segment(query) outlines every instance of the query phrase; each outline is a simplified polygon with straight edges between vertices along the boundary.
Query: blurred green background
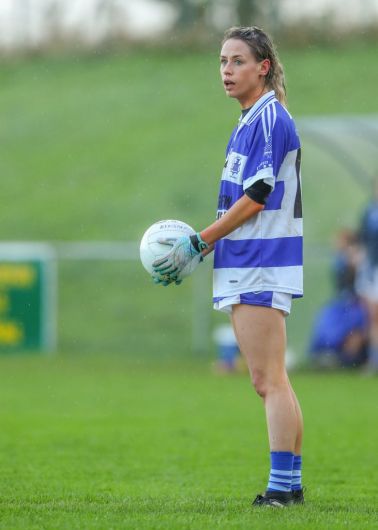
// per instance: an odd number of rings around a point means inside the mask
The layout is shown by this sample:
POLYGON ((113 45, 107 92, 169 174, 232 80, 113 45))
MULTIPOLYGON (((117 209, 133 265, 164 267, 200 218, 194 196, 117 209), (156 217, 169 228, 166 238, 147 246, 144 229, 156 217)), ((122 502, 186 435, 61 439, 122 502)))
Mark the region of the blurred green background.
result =
MULTIPOLYGON (((178 218, 199 230, 211 223, 215 214, 218 187, 226 143, 239 114, 237 102, 225 98, 218 75, 218 50, 198 51, 172 51, 162 48, 74 56, 61 53, 52 57, 21 58, 4 61, 0 73, 0 86, 3 201, 1 212, 0 240, 71 241, 139 241, 145 229, 158 219, 178 218)), ((193 312, 198 311, 197 292, 201 293, 201 309, 211 328, 226 318, 211 311, 211 267, 202 267, 180 287, 155 288, 138 262, 76 261, 59 261, 58 345, 61 352, 114 351, 137 355, 163 355, 186 356, 191 352, 193 312)), ((334 115, 371 115, 378 112, 378 105, 374 96, 378 73, 372 66, 378 53, 378 45, 367 42, 348 42, 341 46, 280 47, 280 55, 286 71, 290 112, 297 120, 300 132, 303 118, 311 125, 312 117, 326 116, 319 133, 338 143, 348 154, 359 141, 353 155, 372 177, 376 168, 375 151, 358 130, 354 137, 342 127, 332 131, 334 115)), ((341 226, 355 226, 371 189, 348 170, 348 161, 319 146, 303 133, 303 164, 302 169, 305 227, 305 299, 294 302, 292 315, 288 320, 290 345, 299 358, 303 357, 314 312, 330 293, 328 263, 334 235, 341 226)), ((214 346, 210 337, 205 338, 202 355, 214 356, 214 346)))

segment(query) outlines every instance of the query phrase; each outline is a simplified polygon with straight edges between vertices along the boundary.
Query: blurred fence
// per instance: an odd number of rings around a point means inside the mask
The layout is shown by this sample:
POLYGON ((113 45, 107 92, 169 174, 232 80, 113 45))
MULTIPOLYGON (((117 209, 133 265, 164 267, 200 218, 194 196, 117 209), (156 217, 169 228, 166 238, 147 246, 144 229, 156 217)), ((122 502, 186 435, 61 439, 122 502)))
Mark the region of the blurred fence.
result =
MULTIPOLYGON (((208 257, 198 268, 179 288, 172 286, 165 288, 155 286, 139 261, 139 244, 135 242, 78 242, 74 243, 56 243, 52 245, 57 262, 58 278, 58 309, 57 313, 58 351, 65 353, 101 353, 118 352, 135 357, 168 356, 206 355, 216 350, 212 338, 214 325, 228 321, 227 316, 212 310, 212 256, 208 257)), ((309 279, 310 298, 305 305, 301 304, 301 318, 304 325, 295 325, 292 347, 297 354, 302 355, 313 313, 319 306, 328 289, 327 277, 331 251, 326 245, 306 247, 306 273, 309 279), (314 285, 318 296, 313 295, 314 285)), ((56 318, 56 311, 52 310, 51 318, 56 318)))
MULTIPOLYGON (((171 285, 168 289, 154 286, 139 261, 139 244, 135 242, 125 242, 19 243, 2 245, 18 249, 18 263, 24 264, 43 259, 49 249, 49 262, 54 265, 54 282, 48 276, 42 290, 50 295, 44 324, 48 330, 57 330, 57 351, 69 353, 98 352, 104 353, 117 352, 138 356, 170 355, 205 354, 213 350, 212 329, 215 322, 225 320, 224 315, 217 314, 217 319, 212 319, 211 288, 212 260, 211 255, 180 288, 171 285)), ((310 262, 318 264, 328 257, 323 248, 321 253, 314 252, 309 256, 310 262)), ((25 316, 36 309, 26 302, 23 312, 25 316)), ((18 321, 19 326, 25 328, 25 321, 18 321)), ((18 317, 10 307, 13 319, 18 317)), ((51 353, 48 348, 55 342, 55 338, 45 350, 51 353)), ((31 329, 27 332, 34 334, 37 330, 31 329)), ((20 342, 20 348, 27 342, 20 342)))
POLYGON ((59 279, 59 350, 64 351, 99 351, 105 353, 111 351, 130 353, 134 355, 171 355, 175 350, 178 356, 189 352, 200 353, 208 350, 211 325, 209 297, 211 285, 211 269, 208 262, 178 289, 172 288, 165 289, 155 287, 139 261, 139 242, 76 242, 54 244, 55 252, 58 261, 59 279))
MULTIPOLYGON (((34 335, 39 332, 53 334, 42 348, 49 353, 56 351, 68 353, 98 352, 103 353, 117 352, 137 356, 207 354, 213 350, 212 331, 215 323, 225 321, 225 316, 212 312, 211 295, 212 257, 210 256, 180 288, 172 286, 167 289, 154 286, 139 261, 139 242, 119 242, 3 243, 1 264, 17 257, 18 268, 45 261, 46 255, 54 273, 45 278, 41 286, 43 297, 48 297, 48 303, 42 307, 43 320, 30 327, 28 321, 39 308, 35 301, 8 299, 11 307, 15 301, 17 308, 8 307, 8 312, 13 323, 18 325, 24 336, 17 347, 16 342, 9 351, 18 351, 24 347, 35 351, 39 347, 34 335)), ((325 248, 318 248, 308 252, 308 261, 319 270, 326 267, 329 254, 325 248)), ((4 325, 6 316, 2 311, 1 320, 4 325)))

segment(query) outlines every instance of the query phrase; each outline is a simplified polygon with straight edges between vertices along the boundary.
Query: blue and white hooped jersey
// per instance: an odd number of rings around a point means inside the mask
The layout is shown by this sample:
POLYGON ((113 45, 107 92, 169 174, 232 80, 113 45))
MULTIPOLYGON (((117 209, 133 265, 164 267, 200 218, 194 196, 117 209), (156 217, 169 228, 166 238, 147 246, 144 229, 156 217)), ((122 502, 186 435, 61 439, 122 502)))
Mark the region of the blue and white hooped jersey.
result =
POLYGON ((285 108, 276 99, 274 91, 270 91, 258 100, 245 116, 240 119, 232 134, 226 150, 226 160, 222 175, 218 204, 217 218, 221 217, 236 201, 244 195, 244 191, 257 181, 261 180, 273 187, 264 209, 241 226, 215 243, 214 266, 214 302, 224 297, 249 292, 272 291, 290 293, 295 297, 303 296, 303 230, 300 167, 301 155, 300 142, 293 119, 285 108))

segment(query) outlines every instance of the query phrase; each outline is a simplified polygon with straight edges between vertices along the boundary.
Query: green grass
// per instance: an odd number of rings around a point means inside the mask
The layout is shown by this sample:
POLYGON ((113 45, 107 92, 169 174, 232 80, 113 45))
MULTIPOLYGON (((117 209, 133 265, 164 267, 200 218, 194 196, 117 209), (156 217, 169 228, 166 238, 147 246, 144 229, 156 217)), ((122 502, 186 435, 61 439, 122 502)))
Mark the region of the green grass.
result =
POLYGON ((264 414, 259 398, 253 393, 247 376, 215 377, 205 363, 151 361, 147 363, 128 360, 121 356, 102 356, 53 358, 4 358, 0 360, 0 460, 1 470, 0 529, 110 529, 125 528, 152 529, 185 529, 304 528, 309 529, 376 528, 377 510, 376 451, 378 436, 374 421, 377 414, 376 381, 347 373, 324 375, 306 373, 293 375, 293 384, 301 400, 306 421, 304 460, 304 481, 308 489, 306 506, 290 508, 283 513, 250 509, 250 498, 266 486, 269 463, 264 414))

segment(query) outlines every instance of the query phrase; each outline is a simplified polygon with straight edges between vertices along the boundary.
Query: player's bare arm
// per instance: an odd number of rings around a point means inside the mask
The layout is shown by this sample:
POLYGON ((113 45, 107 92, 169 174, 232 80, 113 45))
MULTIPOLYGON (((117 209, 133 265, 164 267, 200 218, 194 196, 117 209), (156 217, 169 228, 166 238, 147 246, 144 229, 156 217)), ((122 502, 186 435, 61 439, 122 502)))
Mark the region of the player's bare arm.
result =
POLYGON ((258 203, 248 197, 245 195, 238 200, 232 206, 223 216, 201 232, 200 233, 201 238, 209 245, 213 244, 220 239, 226 236, 246 222, 249 219, 257 214, 264 209, 264 205, 258 203))
POLYGON ((185 236, 176 240, 175 242, 170 241, 160 240, 160 243, 169 245, 171 249, 167 254, 153 263, 156 276, 156 283, 162 283, 167 286, 170 283, 177 282, 178 275, 195 256, 201 253, 203 257, 211 251, 215 242, 229 234, 263 209, 264 205, 256 202, 245 194, 234 203, 232 207, 220 218, 211 225, 201 232, 191 236, 185 236))

